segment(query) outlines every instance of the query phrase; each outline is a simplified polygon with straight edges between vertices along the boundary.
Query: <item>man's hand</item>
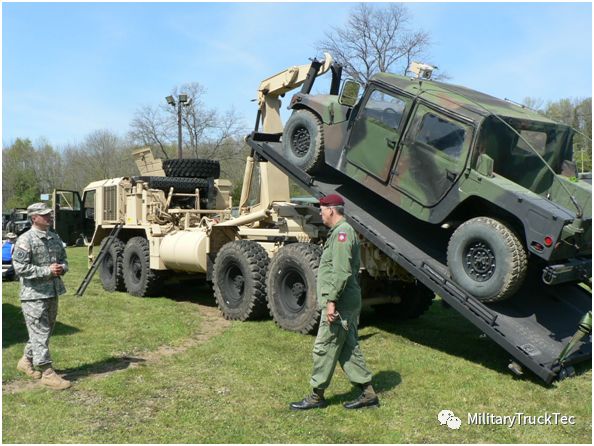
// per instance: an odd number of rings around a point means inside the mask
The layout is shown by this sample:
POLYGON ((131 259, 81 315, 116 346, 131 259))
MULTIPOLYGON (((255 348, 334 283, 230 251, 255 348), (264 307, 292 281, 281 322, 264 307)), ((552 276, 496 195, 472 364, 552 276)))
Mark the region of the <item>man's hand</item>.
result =
POLYGON ((328 301, 327 304, 327 319, 328 323, 332 323, 336 320, 337 316, 336 311, 336 303, 333 301, 328 301))
POLYGON ((53 263, 50 266, 50 270, 53 276, 59 276, 63 275, 64 271, 64 269, 62 265, 61 264, 53 263))

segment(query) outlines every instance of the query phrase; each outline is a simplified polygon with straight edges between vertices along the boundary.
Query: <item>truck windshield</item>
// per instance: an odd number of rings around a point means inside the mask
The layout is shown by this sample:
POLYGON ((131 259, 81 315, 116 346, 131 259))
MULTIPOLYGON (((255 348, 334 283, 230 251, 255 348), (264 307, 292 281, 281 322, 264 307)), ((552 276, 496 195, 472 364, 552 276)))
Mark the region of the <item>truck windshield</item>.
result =
POLYGON ((572 159, 572 132, 570 128, 563 125, 546 123, 502 117, 515 131, 505 125, 495 117, 488 117, 481 127, 478 143, 478 153, 485 153, 494 159, 494 172, 536 193, 541 194, 547 191, 551 186, 554 180, 553 175, 534 151, 527 145, 526 140, 552 168, 556 173, 560 173, 563 161, 572 159))

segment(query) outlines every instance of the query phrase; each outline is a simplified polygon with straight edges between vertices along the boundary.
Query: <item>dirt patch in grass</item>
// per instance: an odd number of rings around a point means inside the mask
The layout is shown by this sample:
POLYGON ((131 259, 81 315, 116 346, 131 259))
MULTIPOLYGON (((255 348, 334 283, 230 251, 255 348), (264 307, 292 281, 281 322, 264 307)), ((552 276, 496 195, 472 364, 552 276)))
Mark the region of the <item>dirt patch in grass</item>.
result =
MULTIPOLYGON (((196 306, 202 320, 200 330, 190 337, 182 341, 180 345, 174 346, 164 345, 153 351, 113 358, 87 368, 59 371, 63 377, 74 382, 86 377, 98 379, 131 367, 137 367, 141 364, 147 365, 156 364, 164 358, 174 355, 183 353, 191 348, 204 343, 223 332, 230 326, 231 322, 225 319, 216 307, 197 304, 196 306)), ((39 381, 27 380, 22 379, 3 384, 2 389, 3 394, 13 394, 42 387, 39 381)))

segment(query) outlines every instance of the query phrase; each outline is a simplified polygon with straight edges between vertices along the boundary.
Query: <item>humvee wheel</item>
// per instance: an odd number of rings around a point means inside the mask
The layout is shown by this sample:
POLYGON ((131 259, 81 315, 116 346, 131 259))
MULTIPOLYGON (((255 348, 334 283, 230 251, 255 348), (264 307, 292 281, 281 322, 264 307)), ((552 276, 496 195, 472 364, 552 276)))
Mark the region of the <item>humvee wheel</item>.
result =
POLYGON ((130 239, 126 244, 123 253, 124 282, 127 292, 132 295, 141 297, 154 295, 160 290, 161 280, 162 278, 158 271, 150 269, 150 253, 148 240, 143 237, 138 236, 130 239))
POLYGON ((314 173, 324 164, 324 143, 322 123, 316 115, 309 111, 305 110, 296 110, 291 116, 285 126, 282 138, 283 152, 284 157, 297 167, 308 173, 314 173))
POLYGON ((218 306, 226 319, 243 321, 260 317, 266 315, 265 280, 269 259, 265 250, 257 242, 246 240, 238 240, 226 244, 219 252, 216 257, 213 272, 213 282, 215 298, 218 306))
POLYGON ((504 224, 494 219, 485 217, 477 217, 466 222, 456 229, 449 241, 447 257, 449 269, 454 280, 467 291, 481 301, 486 303, 499 301, 511 297, 518 289, 524 280, 527 269, 527 257, 523 245, 511 229, 504 224))
POLYGON ((423 283, 416 283, 406 284, 399 288, 398 294, 402 299, 400 303, 383 304, 372 306, 378 316, 389 319, 401 321, 419 318, 422 315, 428 310, 432 303, 435 296, 434 292, 422 284, 423 283))
MULTIPOLYGON (((104 290, 111 292, 116 291, 125 291, 123 264, 123 253, 125 245, 123 241, 118 238, 114 239, 102 260, 99 272, 100 279, 104 290)), ((100 252, 108 239, 106 238, 101 242, 100 252)))
POLYGON ((321 255, 321 250, 319 246, 305 243, 296 243, 282 247, 274 256, 269 266, 267 282, 268 305, 273 318, 281 328, 305 334, 314 332, 321 316, 317 306, 316 289, 316 278, 321 255))

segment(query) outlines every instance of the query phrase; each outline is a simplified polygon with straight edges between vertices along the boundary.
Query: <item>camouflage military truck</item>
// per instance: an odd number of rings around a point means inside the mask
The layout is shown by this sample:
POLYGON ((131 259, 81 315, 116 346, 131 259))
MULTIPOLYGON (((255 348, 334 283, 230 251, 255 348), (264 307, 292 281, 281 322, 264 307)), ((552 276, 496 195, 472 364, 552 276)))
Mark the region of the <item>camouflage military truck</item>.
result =
POLYGON ((591 278, 591 185, 580 180, 572 156, 573 130, 523 107, 462 87, 429 80, 431 69, 415 64, 417 76, 410 77, 381 73, 372 77, 359 99, 359 85, 352 81, 346 81, 340 94, 316 95, 302 92, 294 95, 289 106, 293 111, 282 132, 283 158, 313 176, 326 175, 331 167, 375 192, 390 205, 401 208, 418 219, 451 231, 447 252, 447 263, 452 277, 460 286, 483 302, 499 301, 513 296, 522 283, 529 267, 542 270, 543 280, 550 285, 591 278))

